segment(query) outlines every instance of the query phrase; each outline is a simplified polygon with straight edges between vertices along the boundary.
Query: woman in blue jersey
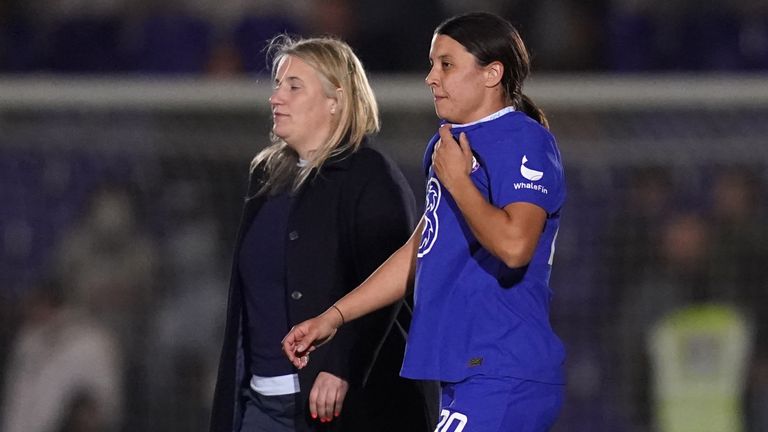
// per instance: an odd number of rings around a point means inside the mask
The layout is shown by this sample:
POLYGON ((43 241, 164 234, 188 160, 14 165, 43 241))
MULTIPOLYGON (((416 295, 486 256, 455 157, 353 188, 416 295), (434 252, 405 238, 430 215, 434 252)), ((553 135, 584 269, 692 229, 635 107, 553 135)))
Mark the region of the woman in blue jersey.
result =
POLYGON ((403 297, 415 279, 415 308, 401 375, 408 378, 438 380, 442 384, 441 413, 436 432, 545 431, 553 425, 562 404, 564 348, 549 324, 550 290, 548 284, 561 209, 565 196, 564 176, 559 151, 542 112, 522 93, 522 84, 530 69, 529 56, 515 27, 493 14, 473 13, 449 19, 436 28, 430 50, 431 69, 425 81, 433 93, 436 113, 444 122, 427 147, 424 164, 427 175, 425 212, 412 237, 364 282, 321 315, 294 327, 283 341, 283 350, 296 367, 307 366, 312 351, 333 337, 340 326, 403 297))

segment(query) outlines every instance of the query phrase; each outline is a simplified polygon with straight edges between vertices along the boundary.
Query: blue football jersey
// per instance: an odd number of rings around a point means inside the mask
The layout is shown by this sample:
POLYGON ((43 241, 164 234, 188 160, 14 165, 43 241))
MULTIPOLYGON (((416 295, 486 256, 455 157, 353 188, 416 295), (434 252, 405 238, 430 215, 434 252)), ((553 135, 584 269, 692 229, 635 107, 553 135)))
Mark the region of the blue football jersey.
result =
POLYGON ((549 321, 549 303, 552 294, 548 285, 562 205, 565 199, 565 179, 559 151, 550 132, 525 114, 507 108, 478 122, 453 127, 452 134, 466 133, 475 157, 470 178, 492 205, 501 208, 513 202, 532 203, 544 209, 548 216, 531 262, 524 268, 512 269, 487 251, 475 238, 452 197, 443 187, 431 167, 432 151, 440 136, 436 135, 430 140, 425 153, 424 167, 427 172, 425 222, 418 253, 415 288, 415 307, 402 372, 404 377, 456 382, 475 374, 505 376, 557 384, 563 383, 564 347, 551 328, 549 321))

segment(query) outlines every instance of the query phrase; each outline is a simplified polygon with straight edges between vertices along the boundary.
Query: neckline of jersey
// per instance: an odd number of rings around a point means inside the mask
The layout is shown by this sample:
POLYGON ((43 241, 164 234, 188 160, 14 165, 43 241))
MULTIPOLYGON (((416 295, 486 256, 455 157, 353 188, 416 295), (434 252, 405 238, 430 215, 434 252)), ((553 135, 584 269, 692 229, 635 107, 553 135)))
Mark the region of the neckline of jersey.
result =
POLYGON ((491 114, 485 117, 475 121, 463 124, 453 124, 451 128, 464 128, 482 123, 491 121, 496 119, 508 113, 516 111, 513 106, 508 106, 504 108, 491 114))

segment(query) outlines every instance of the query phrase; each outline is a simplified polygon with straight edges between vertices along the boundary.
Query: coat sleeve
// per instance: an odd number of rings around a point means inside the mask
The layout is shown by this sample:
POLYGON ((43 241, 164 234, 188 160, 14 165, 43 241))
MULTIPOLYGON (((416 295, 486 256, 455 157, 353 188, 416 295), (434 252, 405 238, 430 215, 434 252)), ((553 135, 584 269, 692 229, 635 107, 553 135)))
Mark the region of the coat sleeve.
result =
MULTIPOLYGON (((412 192, 402 174, 393 163, 379 156, 365 164, 364 169, 356 170, 364 180, 356 185, 349 195, 348 215, 344 215, 343 244, 349 291, 363 281, 409 238, 415 222, 415 204, 412 192)), ((331 343, 323 370, 345 378, 354 386, 363 386, 385 337, 390 330, 401 305, 399 302, 360 318, 342 327, 331 343)))

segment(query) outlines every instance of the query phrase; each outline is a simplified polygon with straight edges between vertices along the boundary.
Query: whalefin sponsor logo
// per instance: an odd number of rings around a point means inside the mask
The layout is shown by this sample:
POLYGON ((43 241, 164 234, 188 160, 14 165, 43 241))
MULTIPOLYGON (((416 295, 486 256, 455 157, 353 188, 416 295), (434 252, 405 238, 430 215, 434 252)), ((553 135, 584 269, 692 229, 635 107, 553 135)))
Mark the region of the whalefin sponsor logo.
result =
POLYGON ((514 190, 529 189, 540 192, 544 194, 548 194, 548 190, 543 185, 539 184, 521 182, 519 183, 513 183, 514 190))
POLYGON ((536 170, 530 168, 525 165, 528 161, 527 156, 525 155, 521 159, 520 174, 526 179, 531 181, 529 182, 523 182, 513 183, 514 190, 528 189, 540 192, 546 195, 549 191, 543 185, 534 183, 542 179, 544 172, 536 170))
POLYGON ((527 156, 524 155, 521 162, 520 171, 521 175, 528 180, 532 181, 536 181, 540 180, 543 176, 543 171, 534 170, 525 166, 526 162, 528 162, 527 156))

